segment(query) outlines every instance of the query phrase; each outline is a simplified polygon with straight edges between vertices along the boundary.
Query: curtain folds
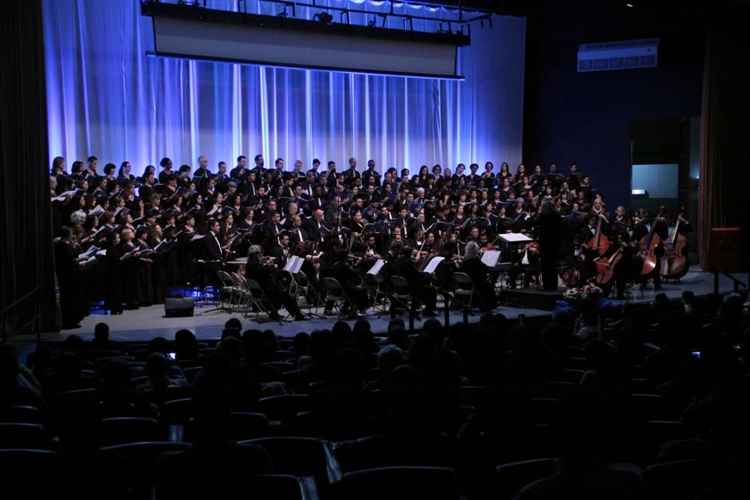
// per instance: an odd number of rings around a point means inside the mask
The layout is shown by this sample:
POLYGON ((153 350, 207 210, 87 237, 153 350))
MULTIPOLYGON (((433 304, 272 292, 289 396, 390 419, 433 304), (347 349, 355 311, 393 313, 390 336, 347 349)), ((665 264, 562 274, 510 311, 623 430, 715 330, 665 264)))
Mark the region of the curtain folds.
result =
MULTIPOLYGON (((266 158, 284 157, 290 166, 297 158, 309 165, 313 158, 342 162, 354 155, 363 165, 366 158, 374 158, 381 169, 391 166, 417 169, 421 164, 495 161, 520 162, 522 138, 523 80, 525 19, 495 16, 491 25, 473 26, 471 47, 461 50, 459 65, 467 80, 462 82, 364 75, 168 59, 145 56, 152 43, 150 18, 141 17, 139 0, 43 0, 46 51, 51 55, 46 65, 50 156, 63 155, 69 162, 93 154, 106 162, 132 161, 136 172, 168 155, 177 163, 194 163, 198 155, 207 154, 213 167, 218 160, 232 162, 237 155, 263 153, 266 158)), ((382 2, 330 0, 329 4, 345 5, 374 12, 388 8, 382 2)), ((455 11, 400 5, 396 8, 420 15, 455 16, 455 11)), ((246 2, 250 11, 270 14, 275 6, 267 2, 246 2)), ((232 8, 237 2, 212 0, 208 7, 232 8)), ((437 23, 414 21, 418 29, 437 30, 437 23)), ((367 23, 368 16, 351 14, 351 23, 367 23)), ((390 27, 401 27, 401 19, 389 18, 390 27)), ((316 12, 307 8, 303 14, 310 19, 316 12)))
POLYGON ((714 20, 707 35, 704 69, 703 102, 701 121, 701 154, 699 194, 698 236, 700 264, 706 268, 709 253, 711 229, 715 227, 741 227, 743 240, 740 246, 742 268, 748 270, 749 242, 747 188, 750 182, 748 171, 750 152, 746 145, 747 118, 750 114, 750 99, 747 94, 750 78, 743 63, 750 44, 745 33, 746 29, 741 19, 746 19, 750 12, 745 8, 732 11, 733 15, 714 20))

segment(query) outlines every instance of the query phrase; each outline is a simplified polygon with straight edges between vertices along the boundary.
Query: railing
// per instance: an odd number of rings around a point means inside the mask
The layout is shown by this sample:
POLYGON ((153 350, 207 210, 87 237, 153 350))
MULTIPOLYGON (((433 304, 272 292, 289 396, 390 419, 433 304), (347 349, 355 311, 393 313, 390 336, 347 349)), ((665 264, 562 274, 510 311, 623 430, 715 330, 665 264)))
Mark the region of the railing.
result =
MULTIPOLYGON (((6 342, 8 333, 8 320, 12 312, 28 301, 32 299, 41 292, 41 288, 37 286, 5 307, 0 312, 0 325, 2 328, 2 342, 6 342)), ((15 330, 25 330, 29 325, 32 333, 40 334, 40 321, 41 317, 40 306, 40 300, 34 302, 34 313, 30 318, 20 325, 15 325, 15 330)))

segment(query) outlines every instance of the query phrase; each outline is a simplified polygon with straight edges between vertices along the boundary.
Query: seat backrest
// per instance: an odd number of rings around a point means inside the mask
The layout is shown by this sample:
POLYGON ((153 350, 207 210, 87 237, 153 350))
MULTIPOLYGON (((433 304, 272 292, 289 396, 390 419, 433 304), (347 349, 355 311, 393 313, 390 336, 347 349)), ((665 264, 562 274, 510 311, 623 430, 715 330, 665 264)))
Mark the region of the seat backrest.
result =
POLYGON ((350 499, 367 500, 412 500, 417 498, 435 500, 459 500, 454 470, 450 468, 438 467, 382 467, 353 472, 344 474, 341 480, 333 484, 331 488, 331 498, 338 500, 350 499))
POLYGON ((221 282, 222 286, 230 286, 234 285, 232 278, 227 272, 220 270, 216 272, 221 282))
POLYGON ((258 404, 259 411, 266 415, 270 420, 288 420, 295 416, 298 412, 311 410, 312 404, 312 399, 309 395, 301 394, 296 394, 290 395, 285 395, 271 396, 259 399, 258 404))
POLYGON ((98 405, 98 394, 96 389, 90 388, 86 389, 78 389, 66 391, 58 394, 56 398, 56 406, 62 410, 87 410, 98 405))
POLYGON ((11 423, 42 423, 42 415, 40 411, 37 407, 30 405, 14 405, 0 410, 0 422, 11 423))
POLYGON ((409 285, 408 280, 402 276, 398 275, 394 275, 390 277, 391 284, 398 293, 405 292, 409 290, 409 285))
POLYGON ((465 288, 469 289, 474 287, 473 281, 469 275, 463 272, 453 272, 453 280, 457 287, 461 288, 465 288))
POLYGON ((246 277, 242 274, 238 272, 234 272, 230 275, 234 277, 235 281, 236 280, 243 286, 247 286, 247 281, 246 277))
POLYGON ((509 500, 513 498, 519 490, 527 484, 542 478, 550 476, 555 473, 557 466, 557 459, 553 458, 541 458, 537 459, 527 460, 508 463, 497 466, 496 471, 495 482, 497 490, 497 495, 493 497, 502 500, 509 500))
POLYGON ((230 416, 230 438, 239 441, 257 438, 267 436, 270 431, 270 423, 268 418, 262 413, 244 412, 232 412, 230 416))
POLYGON ((343 287, 337 279, 330 277, 324 277, 322 280, 322 284, 329 295, 335 296, 339 296, 343 295, 343 287))
POLYGON ((192 398, 183 398, 164 402, 161 409, 161 418, 163 422, 170 424, 186 424, 194 415, 194 408, 192 398))
POLYGON ((11 492, 22 492, 22 498, 51 498, 52 496, 66 498, 68 493, 72 493, 70 476, 66 476, 66 467, 60 456, 55 451, 35 449, 0 449, 0 470, 2 470, 4 498, 19 497, 11 492))
POLYGON ((165 434, 156 419, 143 417, 115 417, 102 419, 100 423, 100 439, 103 446, 148 441, 158 441, 166 437, 165 434))
POLYGON ((242 441, 239 445, 256 445, 265 449, 269 454, 274 468, 274 472, 282 474, 288 474, 300 477, 312 475, 320 485, 328 483, 328 456, 326 452, 325 445, 320 439, 305 437, 278 436, 261 438, 242 441))
POLYGON ((264 293, 262 288, 259 283, 255 280, 251 279, 247 279, 247 289, 254 294, 261 295, 264 293))
POLYGON ((117 462, 128 463, 135 466, 144 466, 155 463, 161 454, 168 452, 185 450, 191 447, 190 443, 166 441, 146 441, 140 442, 123 444, 101 447, 98 455, 104 459, 115 459, 117 462))
POLYGON ((48 449, 52 444, 50 436, 42 425, 30 423, 0 423, 0 449, 12 449, 16 448, 27 449, 48 449))
POLYGON ((688 498, 700 492, 700 487, 705 486, 708 478, 709 467, 699 460, 687 459, 655 464, 646 467, 645 475, 648 486, 653 498, 667 499, 688 498))

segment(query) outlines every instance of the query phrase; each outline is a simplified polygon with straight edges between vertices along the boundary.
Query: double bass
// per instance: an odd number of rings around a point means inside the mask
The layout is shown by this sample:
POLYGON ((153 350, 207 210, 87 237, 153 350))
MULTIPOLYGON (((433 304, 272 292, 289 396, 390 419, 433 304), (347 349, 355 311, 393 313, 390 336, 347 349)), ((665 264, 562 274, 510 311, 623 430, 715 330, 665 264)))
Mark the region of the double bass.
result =
POLYGON ((662 216, 662 212, 660 211, 655 218, 648 234, 642 237, 639 243, 640 249, 640 254, 643 260, 641 272, 641 276, 648 276, 656 269, 657 261, 656 251, 662 242, 661 237, 655 231, 658 219, 662 216))
POLYGON ((609 239, 601 230, 603 215, 597 214, 598 219, 596 233, 592 239, 587 243, 587 247, 591 250, 597 252, 599 256, 604 256, 608 251, 610 247, 611 243, 609 239))
POLYGON ((685 235, 680 233, 680 227, 685 221, 681 213, 678 214, 676 223, 671 237, 665 243, 665 257, 663 260, 661 275, 667 279, 679 279, 685 275, 689 267, 687 257, 687 239, 685 235))
POLYGON ((623 248, 618 248, 610 257, 597 259, 595 263, 597 274, 595 280, 596 284, 600 286, 605 286, 609 285, 614 277, 614 269, 621 260, 623 256, 623 248))

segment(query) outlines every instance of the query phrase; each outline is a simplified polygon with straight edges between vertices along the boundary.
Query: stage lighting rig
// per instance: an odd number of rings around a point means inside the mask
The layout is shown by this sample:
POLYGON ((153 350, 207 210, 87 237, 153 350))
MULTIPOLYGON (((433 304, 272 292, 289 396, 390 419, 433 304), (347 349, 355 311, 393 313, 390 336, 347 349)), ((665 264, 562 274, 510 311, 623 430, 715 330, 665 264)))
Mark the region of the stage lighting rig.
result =
MULTIPOLYGON (((349 7, 323 6, 313 1, 267 0, 263 3, 279 4, 283 8, 270 15, 248 13, 247 0, 238 0, 235 11, 205 8, 205 0, 182 0, 184 4, 141 0, 142 15, 151 17, 154 32, 153 49, 146 48, 148 55, 298 68, 435 78, 462 79, 458 71, 458 50, 471 43, 469 24, 491 19, 491 12, 473 12, 468 16, 460 9, 442 10, 436 15, 415 15, 401 8, 412 3, 384 0, 385 7, 376 12, 349 7), (364 19, 358 24, 352 22, 351 13, 364 19), (311 18, 302 16, 311 11, 316 12, 311 18)), ((426 5, 415 1, 413 5, 426 5)))
POLYGON ((331 25, 333 22, 333 16, 327 12, 323 11, 318 13, 314 14, 314 19, 320 23, 324 25, 331 25))

